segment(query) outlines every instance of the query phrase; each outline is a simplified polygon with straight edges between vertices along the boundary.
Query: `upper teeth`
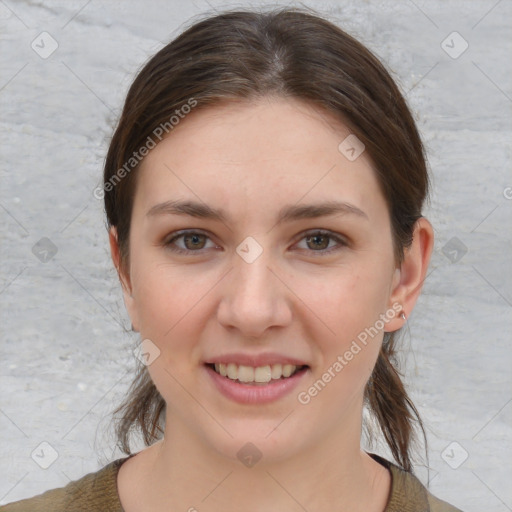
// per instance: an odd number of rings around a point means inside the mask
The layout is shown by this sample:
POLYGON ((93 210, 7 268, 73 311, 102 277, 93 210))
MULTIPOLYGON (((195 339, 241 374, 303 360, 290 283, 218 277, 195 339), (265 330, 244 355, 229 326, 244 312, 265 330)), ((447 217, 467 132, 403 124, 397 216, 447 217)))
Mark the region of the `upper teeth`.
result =
POLYGON ((227 377, 234 380, 238 380, 242 382, 258 382, 263 383, 268 382, 272 379, 279 379, 282 377, 288 377, 294 373, 298 366, 290 364, 276 364, 257 367, 253 367, 228 363, 230 364, 217 363, 215 366, 215 370, 223 376, 227 377))

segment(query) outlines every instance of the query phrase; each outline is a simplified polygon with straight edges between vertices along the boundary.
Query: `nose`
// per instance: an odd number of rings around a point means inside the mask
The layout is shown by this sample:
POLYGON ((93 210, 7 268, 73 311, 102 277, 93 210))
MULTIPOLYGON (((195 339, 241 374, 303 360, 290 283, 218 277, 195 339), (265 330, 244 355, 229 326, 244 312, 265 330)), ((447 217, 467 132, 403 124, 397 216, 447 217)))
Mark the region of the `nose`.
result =
POLYGON ((262 338, 268 329, 288 326, 292 319, 291 302, 293 294, 287 286, 280 272, 276 271, 265 251, 250 264, 236 254, 234 256, 234 267, 223 281, 222 296, 217 313, 218 321, 227 329, 237 329, 242 337, 249 338, 262 338))

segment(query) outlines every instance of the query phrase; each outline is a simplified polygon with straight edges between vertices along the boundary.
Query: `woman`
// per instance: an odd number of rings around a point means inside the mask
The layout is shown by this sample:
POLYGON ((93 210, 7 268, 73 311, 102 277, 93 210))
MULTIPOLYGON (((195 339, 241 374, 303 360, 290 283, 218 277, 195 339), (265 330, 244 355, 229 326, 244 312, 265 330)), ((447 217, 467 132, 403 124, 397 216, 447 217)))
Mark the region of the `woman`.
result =
POLYGON ((247 11, 227 12, 196 23, 155 55, 140 72, 131 87, 105 162, 104 186, 95 193, 104 196, 112 258, 117 269, 134 331, 141 333, 140 368, 129 397, 120 408, 119 441, 127 456, 64 487, 5 506, 3 510, 229 511, 242 509, 275 511, 328 509, 343 512, 454 511, 458 510, 432 496, 412 473, 410 446, 419 417, 393 365, 395 333, 403 327, 420 294, 433 247, 433 228, 421 213, 429 182, 423 147, 409 109, 388 72, 365 47, 325 19, 298 9, 282 9, 261 13, 247 11), (360 449, 364 407, 374 414, 395 462, 360 449), (141 429, 147 448, 133 455, 128 436, 134 426, 141 429))

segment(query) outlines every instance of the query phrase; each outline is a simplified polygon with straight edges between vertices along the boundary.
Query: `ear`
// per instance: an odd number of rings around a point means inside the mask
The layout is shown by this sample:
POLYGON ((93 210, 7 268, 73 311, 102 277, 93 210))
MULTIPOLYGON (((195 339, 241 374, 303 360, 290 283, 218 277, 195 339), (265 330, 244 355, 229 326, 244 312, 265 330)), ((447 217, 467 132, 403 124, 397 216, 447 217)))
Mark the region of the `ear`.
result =
POLYGON ((434 232, 431 224, 424 216, 416 221, 413 233, 413 240, 411 246, 404 251, 404 260, 401 266, 395 270, 388 307, 396 311, 396 317, 387 323, 384 331, 391 332, 396 330, 402 327, 405 321, 401 316, 402 311, 408 319, 420 294, 427 272, 434 244, 434 232))
POLYGON ((122 288, 125 306, 130 317, 132 325, 132 330, 138 331, 138 318, 136 304, 135 300, 132 294, 132 287, 129 273, 125 266, 121 260, 120 248, 119 248, 117 231, 116 227, 112 226, 109 231, 109 238, 112 261, 118 273, 118 275, 122 288))

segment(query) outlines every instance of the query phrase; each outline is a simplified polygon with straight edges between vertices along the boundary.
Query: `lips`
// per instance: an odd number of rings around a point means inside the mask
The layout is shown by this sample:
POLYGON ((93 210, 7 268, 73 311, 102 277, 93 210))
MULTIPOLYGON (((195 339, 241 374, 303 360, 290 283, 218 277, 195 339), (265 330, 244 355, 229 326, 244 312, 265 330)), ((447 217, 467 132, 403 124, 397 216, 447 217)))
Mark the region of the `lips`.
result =
POLYGON ((230 399, 243 404, 262 404, 277 400, 291 392, 310 372, 311 368, 304 360, 278 353, 263 353, 259 354, 237 353, 227 353, 209 358, 205 361, 203 365, 215 386, 223 395, 230 399))
MULTIPOLYGON (((288 377, 281 376, 279 379, 272 379, 268 382, 242 382, 239 380, 234 380, 215 371, 215 364, 204 364, 203 367, 210 381, 218 391, 228 399, 241 404, 254 405, 268 403, 279 400, 292 392, 310 374, 310 370, 308 366, 297 367, 296 371, 288 377)), ((226 367, 226 372, 228 366, 235 363, 229 363, 226 367)), ((220 366, 223 363, 215 363, 220 366)))

